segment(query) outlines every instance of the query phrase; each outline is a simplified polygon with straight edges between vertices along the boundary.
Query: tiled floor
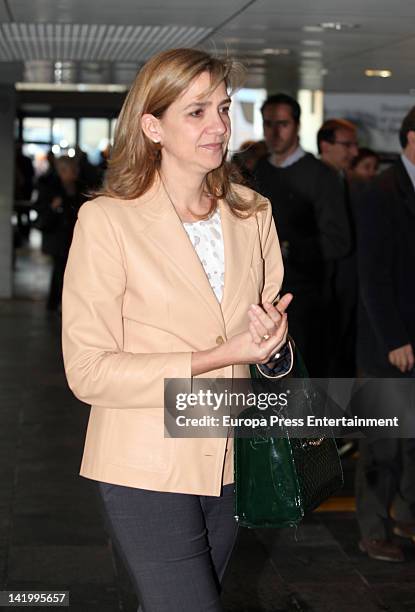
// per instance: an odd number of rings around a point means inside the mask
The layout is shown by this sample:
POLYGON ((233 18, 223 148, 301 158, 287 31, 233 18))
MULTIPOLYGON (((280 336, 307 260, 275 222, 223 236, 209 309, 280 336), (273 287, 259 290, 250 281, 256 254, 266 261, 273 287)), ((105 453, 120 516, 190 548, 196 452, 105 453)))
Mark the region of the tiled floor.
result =
MULTIPOLYGON (((0 360, 1 405, 0 412, 0 589, 70 590, 72 612, 134 612, 135 601, 123 571, 114 563, 99 513, 92 483, 77 476, 89 408, 74 399, 66 386, 60 353, 60 318, 46 314, 43 300, 48 276, 45 258, 28 253, 16 261, 16 300, 0 302, 1 355, 0 360)), ((333 511, 313 515, 295 532, 288 530, 241 530, 225 581, 223 600, 227 612, 415 612, 415 549, 412 544, 407 545, 408 563, 393 564, 371 561, 359 552, 356 544, 358 535, 353 513, 333 511)))

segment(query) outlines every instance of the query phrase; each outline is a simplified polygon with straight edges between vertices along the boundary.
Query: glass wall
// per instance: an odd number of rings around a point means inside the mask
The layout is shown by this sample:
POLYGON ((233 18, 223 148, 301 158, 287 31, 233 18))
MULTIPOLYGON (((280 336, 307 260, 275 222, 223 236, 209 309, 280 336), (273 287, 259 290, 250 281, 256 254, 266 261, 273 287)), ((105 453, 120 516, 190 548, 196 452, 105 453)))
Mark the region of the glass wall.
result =
POLYGON ((67 155, 75 156, 75 147, 79 146, 88 156, 90 163, 99 164, 102 160, 101 154, 104 150, 108 155, 108 145, 112 142, 116 119, 108 118, 35 117, 25 117, 21 120, 20 131, 18 121, 16 125, 16 137, 21 133, 24 154, 29 156, 33 161, 37 175, 43 173, 48 168, 47 153, 51 148, 55 156, 67 155))
POLYGON ((47 168, 46 155, 50 147, 52 132, 52 120, 48 117, 25 117, 22 121, 22 127, 21 131, 23 140, 23 145, 22 150, 23 154, 29 156, 33 162, 36 175, 43 173, 47 168))
POLYGON ((53 144, 57 144, 62 149, 66 149, 70 147, 75 147, 76 143, 76 120, 71 118, 54 118, 53 121, 52 136, 52 140, 53 144))
POLYGON ((109 143, 110 139, 110 123, 108 119, 104 118, 81 118, 79 122, 79 146, 88 156, 90 162, 97 165, 101 160, 101 152, 105 150, 109 143))
POLYGON ((49 143, 51 140, 51 129, 52 123, 50 118, 42 117, 25 117, 23 120, 23 138, 24 142, 34 142, 49 143))

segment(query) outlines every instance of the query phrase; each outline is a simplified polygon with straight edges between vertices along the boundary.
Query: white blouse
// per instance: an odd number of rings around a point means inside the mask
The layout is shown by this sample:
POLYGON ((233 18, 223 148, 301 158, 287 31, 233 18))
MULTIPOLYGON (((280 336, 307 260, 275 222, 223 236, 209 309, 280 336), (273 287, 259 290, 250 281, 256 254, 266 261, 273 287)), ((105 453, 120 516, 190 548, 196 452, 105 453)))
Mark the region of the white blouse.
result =
POLYGON ((216 296, 219 303, 221 303, 223 295, 225 266, 224 259, 224 247, 222 229, 219 208, 217 208, 214 214, 208 219, 190 223, 182 223, 202 264, 210 284, 216 296))
MULTIPOLYGON (((208 219, 190 223, 182 223, 202 264, 211 286, 220 304, 223 296, 225 264, 224 259, 224 246, 220 214, 218 208, 213 215, 208 219)), ((284 376, 290 372, 293 366, 293 350, 289 341, 279 351, 275 357, 275 363, 272 367, 257 364, 257 367, 263 376, 267 378, 279 378, 284 376)))

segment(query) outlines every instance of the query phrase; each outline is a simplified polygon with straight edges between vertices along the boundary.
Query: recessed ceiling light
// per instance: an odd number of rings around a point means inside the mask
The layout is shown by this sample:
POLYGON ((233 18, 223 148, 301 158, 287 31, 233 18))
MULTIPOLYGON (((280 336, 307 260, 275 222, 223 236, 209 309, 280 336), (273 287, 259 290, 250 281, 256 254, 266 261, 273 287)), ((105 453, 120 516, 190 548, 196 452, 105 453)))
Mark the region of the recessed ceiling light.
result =
POLYGON ((72 83, 64 84, 33 82, 17 82, 15 85, 16 90, 21 91, 75 91, 114 92, 125 93, 128 89, 127 85, 111 84, 76 84, 72 83))
POLYGON ((323 30, 323 28, 319 25, 307 25, 302 27, 302 30, 306 32, 322 32, 323 30))
POLYGON ((319 24, 322 29, 325 30, 331 30, 338 31, 355 29, 359 28, 359 24, 350 23, 346 22, 323 22, 319 24))
MULTIPOLYGON (((244 25, 244 29, 263 31, 267 30, 269 26, 266 24, 252 23, 254 24, 244 25)), ((240 31, 242 27, 240 23, 236 22, 231 24, 226 28, 233 31, 234 30, 240 31)))
POLYGON ((387 78, 392 76, 392 72, 390 70, 384 69, 367 69, 365 71, 365 75, 368 77, 387 78))
POLYGON ((288 55, 292 52, 289 49, 285 48, 264 48, 262 51, 264 55, 288 55))
POLYGON ((322 57, 322 52, 319 50, 304 50, 300 52, 300 55, 305 58, 318 58, 322 57))
POLYGON ((253 57, 245 56, 245 60, 250 66, 253 65, 259 65, 264 66, 266 62, 265 58, 261 57, 253 57))
POLYGON ((314 39, 306 39, 301 41, 301 44, 305 46, 315 46, 313 47, 319 46, 323 46, 324 44, 322 40, 314 39))
MULTIPOLYGON (((245 38, 244 37, 243 42, 246 45, 253 44, 257 45, 266 43, 266 39, 262 38, 245 38)), ((224 43, 229 44, 240 44, 243 40, 241 38, 233 37, 225 37, 227 38, 223 38, 224 43)))

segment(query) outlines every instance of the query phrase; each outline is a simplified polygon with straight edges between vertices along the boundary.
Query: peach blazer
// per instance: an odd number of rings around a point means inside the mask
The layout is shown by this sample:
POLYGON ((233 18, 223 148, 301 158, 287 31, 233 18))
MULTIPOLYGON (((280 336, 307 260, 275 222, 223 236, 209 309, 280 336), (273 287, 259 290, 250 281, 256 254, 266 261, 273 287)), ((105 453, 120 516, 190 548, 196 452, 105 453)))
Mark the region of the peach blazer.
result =
MULTIPOLYGON (((144 489, 220 496, 221 484, 233 483, 233 444, 231 439, 219 438, 188 439, 164 437, 164 378, 191 378, 191 353, 207 349, 248 328, 247 310, 250 304, 274 300, 280 289, 283 273, 280 249, 269 202, 265 211, 244 221, 234 216, 225 201, 219 201, 225 252, 225 278, 222 304, 218 303, 203 268, 180 220, 158 182, 145 195, 134 200, 120 200, 102 196, 86 203, 80 209, 65 274, 63 297, 63 352, 68 385, 79 399, 91 405, 91 409, 81 469, 82 476, 96 480, 144 489)), ((249 377, 249 367, 237 365, 210 372, 205 377, 249 377)), ((245 194, 248 188, 237 186, 245 194)))

